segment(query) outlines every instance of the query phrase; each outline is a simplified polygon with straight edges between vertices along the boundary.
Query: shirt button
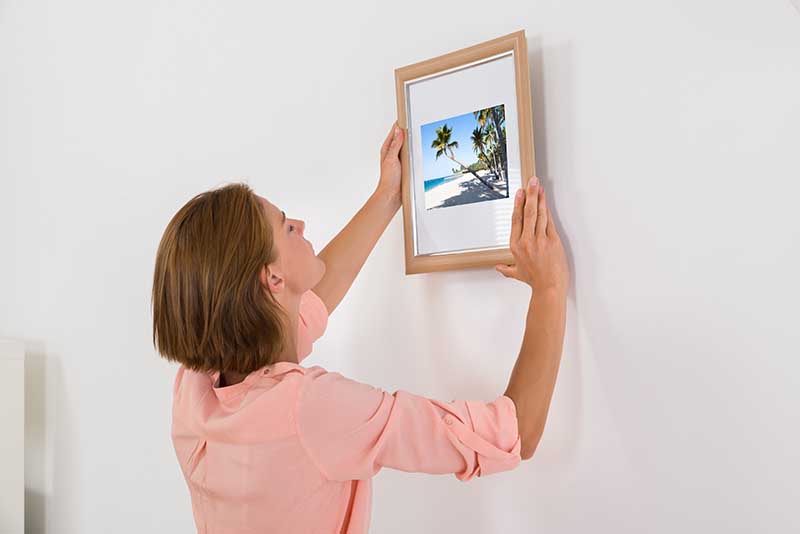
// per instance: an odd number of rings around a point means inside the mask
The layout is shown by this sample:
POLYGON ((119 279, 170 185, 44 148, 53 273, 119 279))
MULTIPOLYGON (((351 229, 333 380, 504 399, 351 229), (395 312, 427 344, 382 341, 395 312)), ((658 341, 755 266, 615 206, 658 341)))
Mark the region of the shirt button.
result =
POLYGON ((451 425, 453 424, 453 420, 451 416, 446 416, 445 421, 447 425, 451 425))

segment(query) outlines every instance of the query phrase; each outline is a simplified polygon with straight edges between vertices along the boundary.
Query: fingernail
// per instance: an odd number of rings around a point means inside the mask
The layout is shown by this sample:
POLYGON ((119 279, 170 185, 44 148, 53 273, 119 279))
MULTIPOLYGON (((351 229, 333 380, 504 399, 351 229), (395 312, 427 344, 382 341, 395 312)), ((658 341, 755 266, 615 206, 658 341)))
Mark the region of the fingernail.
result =
POLYGON ((521 188, 517 190, 516 195, 515 195, 517 199, 522 198, 523 194, 523 189, 521 188))
POLYGON ((394 135, 397 136, 400 134, 400 130, 399 128, 395 128, 395 130, 394 135))

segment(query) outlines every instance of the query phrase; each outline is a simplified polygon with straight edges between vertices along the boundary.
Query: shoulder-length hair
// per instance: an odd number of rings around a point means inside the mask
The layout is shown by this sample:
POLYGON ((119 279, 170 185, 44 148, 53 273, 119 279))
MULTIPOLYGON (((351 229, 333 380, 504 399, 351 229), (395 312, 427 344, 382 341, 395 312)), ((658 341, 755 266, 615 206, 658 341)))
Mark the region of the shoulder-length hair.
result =
POLYGON ((202 372, 229 371, 246 374, 272 363, 274 358, 284 349, 284 332, 287 315, 270 291, 264 288, 260 279, 260 270, 277 259, 278 252, 273 241, 272 226, 254 193, 246 184, 238 183, 211 190, 195 196, 178 211, 167 225, 157 251, 152 291, 153 343, 162 356, 171 361, 176 361, 193 370, 202 372))

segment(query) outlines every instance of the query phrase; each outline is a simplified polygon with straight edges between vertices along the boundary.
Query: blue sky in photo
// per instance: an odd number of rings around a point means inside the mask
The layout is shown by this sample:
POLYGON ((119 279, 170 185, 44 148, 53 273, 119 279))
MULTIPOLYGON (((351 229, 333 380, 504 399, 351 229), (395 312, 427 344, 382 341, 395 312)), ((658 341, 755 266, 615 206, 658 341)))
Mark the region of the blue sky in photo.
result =
POLYGON ((436 137, 435 130, 445 123, 452 129, 451 140, 458 141, 459 146, 453 150, 453 157, 466 166, 478 161, 477 154, 473 151, 471 137, 473 130, 479 125, 471 112, 443 120, 426 124, 421 127, 421 137, 423 156, 423 180, 425 181, 454 174, 451 169, 459 166, 443 154, 436 160, 436 150, 431 148, 431 144, 436 137))

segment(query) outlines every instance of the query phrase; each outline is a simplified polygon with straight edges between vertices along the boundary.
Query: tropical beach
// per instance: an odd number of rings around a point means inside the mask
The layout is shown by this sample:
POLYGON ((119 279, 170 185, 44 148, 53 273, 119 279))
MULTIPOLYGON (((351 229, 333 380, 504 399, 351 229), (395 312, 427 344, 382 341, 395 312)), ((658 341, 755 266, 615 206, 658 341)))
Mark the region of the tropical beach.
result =
MULTIPOLYGON (((433 187, 425 192, 425 206, 430 209, 452 206, 508 197, 507 184, 505 180, 497 184, 497 190, 490 190, 471 173, 462 173, 461 175, 433 187)), ((490 175, 489 171, 484 170, 476 172, 481 178, 488 179, 490 175)))
POLYGON ((421 129, 423 146, 429 147, 423 153, 423 172, 426 210, 505 198, 508 198, 508 175, 506 147, 505 111, 503 103, 423 125, 421 129))

